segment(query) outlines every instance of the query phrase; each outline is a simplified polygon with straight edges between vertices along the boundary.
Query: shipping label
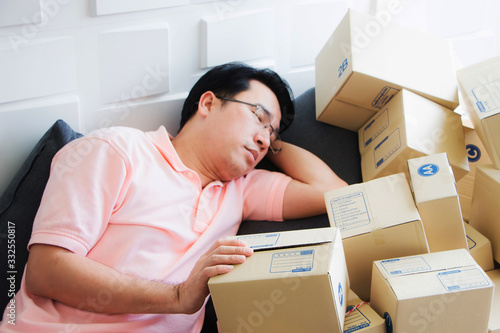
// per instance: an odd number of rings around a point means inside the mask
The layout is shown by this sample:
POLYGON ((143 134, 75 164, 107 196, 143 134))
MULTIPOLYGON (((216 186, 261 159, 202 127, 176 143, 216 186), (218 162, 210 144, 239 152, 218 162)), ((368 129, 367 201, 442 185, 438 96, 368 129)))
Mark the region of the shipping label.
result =
POLYGON ((313 267, 315 250, 311 249, 312 250, 299 250, 279 252, 273 254, 271 262, 270 273, 287 273, 285 272, 294 273, 311 271, 313 267))
POLYGON ((349 230, 370 224, 370 216, 366 202, 365 194, 360 191, 330 199, 330 203, 334 225, 342 231, 349 230))
POLYGON ((379 167, 386 161, 395 153, 398 151, 401 146, 401 140, 399 127, 391 133, 382 140, 374 149, 375 168, 377 169, 379 167))
POLYGON ((373 100, 371 104, 372 106, 380 109, 390 101, 393 97, 395 95, 401 90, 394 88, 393 88, 389 86, 384 86, 381 90, 374 100, 373 100))
POLYGON ((482 85, 472 89, 472 93, 476 100, 476 105, 481 113, 494 113, 499 111, 500 105, 500 80, 496 80, 482 85))
POLYGON ((478 288, 488 286, 491 284, 489 282, 485 277, 479 268, 471 268, 467 269, 458 269, 450 271, 438 273, 437 276, 444 288, 448 291, 453 291, 478 288))
POLYGON ((389 116, 388 109, 383 110, 377 117, 364 127, 363 132, 363 143, 365 148, 379 136, 383 133, 385 129, 389 126, 389 116))
POLYGON ((400 258, 385 260, 381 261, 382 266, 388 274, 393 275, 400 275, 409 273, 420 272, 430 270, 430 266, 423 257, 417 256, 418 257, 400 258))
POLYGON ((240 236, 236 238, 246 242, 248 246, 254 249, 256 249, 270 247, 274 246, 277 242, 279 238, 280 234, 278 233, 274 233, 270 234, 256 235, 240 236))

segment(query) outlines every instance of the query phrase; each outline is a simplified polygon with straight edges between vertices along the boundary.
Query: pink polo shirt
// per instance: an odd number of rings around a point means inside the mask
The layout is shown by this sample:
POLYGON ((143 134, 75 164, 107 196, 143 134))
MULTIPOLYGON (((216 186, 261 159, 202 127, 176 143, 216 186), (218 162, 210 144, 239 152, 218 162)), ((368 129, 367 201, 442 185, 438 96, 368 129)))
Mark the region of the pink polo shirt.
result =
MULTIPOLYGON (((217 239, 235 234, 242 219, 282 220, 282 208, 285 189, 291 179, 284 174, 255 169, 247 175, 229 182, 214 181, 202 189, 198 175, 183 164, 174 149, 163 126, 156 131, 146 133, 130 128, 112 128, 100 130, 68 144, 55 157, 52 163, 51 175, 35 220, 30 244, 41 243, 54 245, 65 248, 129 275, 172 283, 180 283, 186 279, 198 258, 210 248, 217 239)), ((26 290, 23 277, 22 287, 16 296, 16 326, 8 324, 5 316, 1 328, 6 333, 10 329, 25 332, 198 332, 202 328, 204 309, 192 315, 160 315, 140 314, 108 315, 82 311, 51 300, 30 295, 26 290)), ((109 302, 115 292, 124 292, 117 280, 113 290, 102 290, 96 295, 89 295, 88 304, 97 308, 109 302)))

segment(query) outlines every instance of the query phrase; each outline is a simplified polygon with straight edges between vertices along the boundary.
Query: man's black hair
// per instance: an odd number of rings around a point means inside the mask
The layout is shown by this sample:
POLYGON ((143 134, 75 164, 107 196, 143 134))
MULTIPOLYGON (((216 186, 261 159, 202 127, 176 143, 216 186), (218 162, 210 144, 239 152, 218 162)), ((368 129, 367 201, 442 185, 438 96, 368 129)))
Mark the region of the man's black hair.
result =
POLYGON ((183 106, 180 125, 181 129, 192 116, 196 113, 201 95, 208 91, 213 92, 216 96, 231 98, 240 92, 249 90, 249 80, 256 80, 262 83, 272 90, 276 96, 280 105, 281 113, 280 132, 283 132, 292 122, 295 114, 293 99, 293 94, 287 82, 276 73, 269 69, 258 69, 239 62, 231 62, 213 68, 203 75, 193 87, 186 99, 183 106))

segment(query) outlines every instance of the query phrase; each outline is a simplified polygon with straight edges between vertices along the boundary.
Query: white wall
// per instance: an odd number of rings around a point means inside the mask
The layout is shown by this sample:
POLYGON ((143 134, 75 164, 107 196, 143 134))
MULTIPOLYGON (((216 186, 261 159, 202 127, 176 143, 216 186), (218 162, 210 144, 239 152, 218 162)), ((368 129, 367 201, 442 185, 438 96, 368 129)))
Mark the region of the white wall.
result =
POLYGON ((374 14, 397 4, 399 9, 391 18, 395 21, 448 39, 456 50, 461 63, 465 66, 499 54, 500 3, 492 0, 240 0, 0 0, 0 194, 38 139, 56 119, 62 118, 76 130, 84 133, 104 126, 125 125, 151 131, 163 123, 173 134, 177 131, 182 102, 192 85, 210 67, 227 61, 240 60, 261 67, 271 67, 288 80, 297 96, 314 85, 314 58, 348 8, 374 14))

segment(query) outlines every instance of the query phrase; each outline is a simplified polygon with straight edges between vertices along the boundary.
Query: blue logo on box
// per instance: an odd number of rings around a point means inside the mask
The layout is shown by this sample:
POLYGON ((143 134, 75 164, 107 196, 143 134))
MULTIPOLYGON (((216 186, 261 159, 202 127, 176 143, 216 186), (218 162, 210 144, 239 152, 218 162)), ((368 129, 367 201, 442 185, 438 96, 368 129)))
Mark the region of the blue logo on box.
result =
POLYGON ((468 161, 474 163, 478 161, 481 157, 481 153, 480 148, 475 145, 471 144, 467 144, 466 147, 468 157, 468 161))
POLYGON ((338 285, 339 302, 340 306, 343 306, 343 291, 340 281, 338 285))
POLYGON ((432 176, 438 173, 439 172, 439 168, 436 164, 428 163, 430 164, 425 164, 418 168, 417 173, 421 176, 427 177, 432 176))

